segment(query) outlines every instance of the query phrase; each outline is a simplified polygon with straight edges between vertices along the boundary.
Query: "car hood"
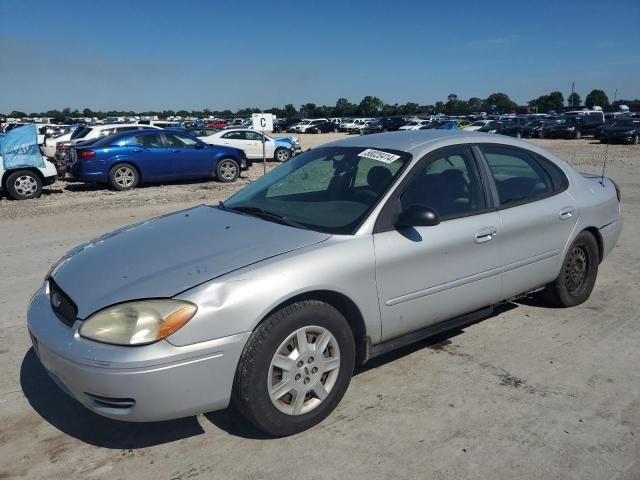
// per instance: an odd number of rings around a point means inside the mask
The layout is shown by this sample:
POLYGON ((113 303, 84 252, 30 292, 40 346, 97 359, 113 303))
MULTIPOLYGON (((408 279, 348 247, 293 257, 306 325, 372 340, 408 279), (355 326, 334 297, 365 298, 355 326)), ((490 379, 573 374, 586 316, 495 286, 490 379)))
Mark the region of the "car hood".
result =
POLYGON ((72 298, 77 305, 79 318, 83 318, 106 306, 133 299, 171 297, 202 283, 241 268, 272 257, 326 240, 331 235, 291 227, 207 206, 201 206, 152 219, 114 231, 73 249, 54 266, 50 274, 60 288, 72 298))

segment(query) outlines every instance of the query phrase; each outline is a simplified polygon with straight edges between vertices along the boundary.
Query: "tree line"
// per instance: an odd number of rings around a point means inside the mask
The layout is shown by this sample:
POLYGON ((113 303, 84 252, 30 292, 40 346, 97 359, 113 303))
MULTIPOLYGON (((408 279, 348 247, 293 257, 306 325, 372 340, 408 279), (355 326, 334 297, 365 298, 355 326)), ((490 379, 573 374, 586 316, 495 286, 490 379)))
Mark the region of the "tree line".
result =
MULTIPOLYGON (((317 105, 313 103, 306 103, 297 108, 292 104, 267 109, 253 108, 243 108, 235 111, 229 110, 164 110, 139 112, 129 111, 95 111, 89 108, 81 110, 67 108, 28 114, 15 110, 5 116, 16 118, 31 117, 48 117, 60 122, 70 118, 85 117, 103 119, 109 117, 156 116, 163 118, 172 116, 204 118, 209 117, 224 118, 247 117, 254 113, 272 113, 279 118, 304 117, 348 117, 352 116, 367 117, 402 115, 432 115, 436 114, 457 115, 476 114, 480 112, 493 113, 547 113, 551 111, 559 112, 565 109, 582 108, 582 100, 579 94, 574 92, 565 99, 561 91, 554 91, 529 101, 525 106, 520 106, 504 93, 493 93, 486 98, 471 97, 465 101, 453 93, 448 96, 446 101, 439 101, 434 104, 423 105, 413 102, 388 104, 375 96, 366 96, 358 103, 353 103, 345 98, 339 98, 334 105, 317 105)), ((626 104, 640 108, 640 100, 620 100, 611 105, 605 91, 595 88, 585 97, 584 106, 588 107, 599 106, 605 109, 614 108, 621 104, 626 104)))

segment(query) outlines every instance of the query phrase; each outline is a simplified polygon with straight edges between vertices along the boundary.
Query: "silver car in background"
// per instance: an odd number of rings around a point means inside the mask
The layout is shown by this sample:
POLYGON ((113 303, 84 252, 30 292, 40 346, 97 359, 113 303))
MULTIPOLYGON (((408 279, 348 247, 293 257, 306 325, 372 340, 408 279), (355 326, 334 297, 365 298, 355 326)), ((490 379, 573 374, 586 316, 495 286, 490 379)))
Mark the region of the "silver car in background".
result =
POLYGON ((569 307, 586 301, 594 287, 599 263, 611 252, 622 230, 619 189, 611 179, 580 174, 546 150, 515 139, 485 134, 430 130, 358 136, 317 147, 283 164, 219 205, 195 207, 126 227, 73 249, 53 267, 29 306, 28 325, 37 356, 57 384, 89 409, 107 417, 131 421, 157 421, 226 408, 231 400, 257 428, 276 436, 295 434, 320 422, 336 407, 347 389, 355 365, 400 346, 484 317, 499 303, 536 290, 553 305, 569 307))

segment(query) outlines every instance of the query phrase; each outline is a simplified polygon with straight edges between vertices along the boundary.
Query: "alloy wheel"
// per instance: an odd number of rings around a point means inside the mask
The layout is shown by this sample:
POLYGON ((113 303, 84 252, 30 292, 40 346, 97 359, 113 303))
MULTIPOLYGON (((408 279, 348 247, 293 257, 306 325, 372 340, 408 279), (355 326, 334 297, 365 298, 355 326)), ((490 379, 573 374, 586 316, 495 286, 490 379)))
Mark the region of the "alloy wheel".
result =
POLYGON ((284 340, 276 351, 271 361, 268 372, 267 385, 269 397, 273 405, 280 411, 288 415, 300 415, 308 413, 318 407, 329 395, 337 381, 340 367, 340 352, 337 340, 328 329, 318 326, 306 326, 295 331, 284 340))
POLYGON ((134 171, 130 167, 124 166, 120 166, 116 171, 114 175, 114 180, 116 184, 123 188, 131 188, 135 181, 136 176, 134 171))
POLYGON ((237 169, 236 165, 232 162, 228 160, 223 160, 219 168, 220 173, 225 180, 231 180, 235 178, 237 174, 237 169))

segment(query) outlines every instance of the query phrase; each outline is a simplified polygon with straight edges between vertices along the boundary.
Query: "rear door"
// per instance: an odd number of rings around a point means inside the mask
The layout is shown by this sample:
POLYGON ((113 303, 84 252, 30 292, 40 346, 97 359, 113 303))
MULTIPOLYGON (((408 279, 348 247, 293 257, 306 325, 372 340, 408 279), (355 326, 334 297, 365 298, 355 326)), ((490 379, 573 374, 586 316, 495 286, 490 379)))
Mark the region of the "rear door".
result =
POLYGON ((482 144, 477 147, 483 155, 496 188, 497 199, 500 206, 500 227, 501 262, 503 269, 502 297, 507 298, 520 294, 550 282, 558 275, 562 259, 561 254, 576 225, 579 212, 575 200, 567 191, 568 181, 562 171, 551 162, 527 150, 512 146, 482 144))
POLYGON ((499 245, 500 241, 499 216, 485 192, 479 168, 470 146, 464 145, 439 149, 427 155, 414 169, 412 178, 399 187, 397 197, 390 199, 380 216, 374 236, 376 275, 382 324, 382 339, 386 340, 494 304, 499 300, 501 285, 499 245), (425 205, 437 211, 440 218, 439 225, 405 228, 396 228, 391 224, 380 224, 381 219, 394 217, 386 213, 390 209, 405 209, 414 205, 425 205))

